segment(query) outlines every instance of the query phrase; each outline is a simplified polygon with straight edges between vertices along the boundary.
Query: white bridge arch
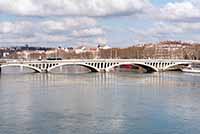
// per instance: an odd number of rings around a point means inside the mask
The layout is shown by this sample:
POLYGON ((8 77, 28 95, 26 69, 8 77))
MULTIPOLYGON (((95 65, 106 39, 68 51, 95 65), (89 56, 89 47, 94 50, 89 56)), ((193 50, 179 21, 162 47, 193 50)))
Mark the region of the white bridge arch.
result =
POLYGON ((182 65, 188 65, 192 63, 190 62, 176 62, 178 63, 171 64, 163 68, 164 71, 170 69, 170 68, 182 65))
POLYGON ((62 64, 58 64, 47 69, 47 72, 51 72, 53 69, 58 68, 64 66, 76 65, 85 67, 89 69, 93 72, 100 72, 100 69, 97 68, 93 66, 83 63, 73 63, 75 64, 71 63, 60 63, 62 64))
POLYGON ((35 71, 36 72, 41 73, 42 71, 38 68, 28 65, 24 64, 5 64, 0 66, 2 67, 0 68, 11 67, 24 67, 35 71))
POLYGON ((158 72, 159 70, 155 67, 151 65, 139 62, 124 62, 122 63, 116 64, 111 66, 107 68, 106 67, 106 72, 108 72, 114 68, 119 66, 126 65, 135 65, 140 66, 147 70, 147 72, 158 72))

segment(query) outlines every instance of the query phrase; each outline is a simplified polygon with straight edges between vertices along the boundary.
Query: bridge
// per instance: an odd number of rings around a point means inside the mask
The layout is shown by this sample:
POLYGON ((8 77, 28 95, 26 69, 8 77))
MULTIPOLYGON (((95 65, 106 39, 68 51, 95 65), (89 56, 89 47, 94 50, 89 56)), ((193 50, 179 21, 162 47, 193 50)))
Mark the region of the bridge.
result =
POLYGON ((188 65, 194 63, 200 63, 200 60, 189 60, 169 59, 83 59, 71 60, 43 60, 42 61, 36 60, 29 60, 31 61, 25 60, 2 60, 0 63, 0 72, 2 68, 15 66, 24 68, 28 68, 34 70, 34 71, 39 73, 46 72, 51 72, 53 69, 58 68, 69 65, 76 65, 83 66, 91 70, 91 72, 109 72, 115 68, 116 67, 118 67, 122 65, 135 65, 143 68, 148 72, 153 72, 166 71, 170 69, 171 68, 178 67, 182 65, 188 65))

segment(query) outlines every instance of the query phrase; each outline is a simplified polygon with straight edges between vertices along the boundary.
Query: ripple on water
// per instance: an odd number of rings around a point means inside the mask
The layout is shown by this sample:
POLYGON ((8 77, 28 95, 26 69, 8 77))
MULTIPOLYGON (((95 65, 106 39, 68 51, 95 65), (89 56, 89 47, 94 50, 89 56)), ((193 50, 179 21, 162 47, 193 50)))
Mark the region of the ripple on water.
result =
POLYGON ((92 134, 96 133, 101 134, 120 134, 129 133, 144 134, 149 133, 175 134, 179 133, 184 134, 192 133, 193 134, 200 134, 200 127, 200 75, 196 74, 189 74, 173 72, 171 73, 157 73, 147 74, 118 72, 120 73, 104 73, 74 74, 58 74, 54 73, 50 74, 5 74, 1 75, 0 80, 0 134, 31 134, 33 133, 42 134, 46 133, 51 134, 92 134))

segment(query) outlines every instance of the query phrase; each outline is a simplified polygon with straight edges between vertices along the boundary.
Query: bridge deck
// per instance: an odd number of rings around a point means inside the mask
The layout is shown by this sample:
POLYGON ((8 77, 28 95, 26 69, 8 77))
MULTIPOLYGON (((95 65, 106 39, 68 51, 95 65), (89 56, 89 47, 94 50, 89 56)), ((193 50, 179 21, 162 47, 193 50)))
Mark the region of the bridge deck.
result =
POLYGON ((60 67, 66 65, 79 65, 84 66, 96 72, 104 71, 108 72, 115 67, 122 65, 128 64, 132 64, 140 66, 144 68, 149 71, 164 71, 172 67, 182 65, 186 65, 194 63, 200 63, 200 61, 198 60, 191 60, 173 59, 73 59, 69 60, 40 60, 42 61, 36 60, 4 60, 0 61, 0 65, 2 69, 2 67, 11 66, 21 66, 30 68, 38 72, 49 72, 53 69, 57 67, 60 67))

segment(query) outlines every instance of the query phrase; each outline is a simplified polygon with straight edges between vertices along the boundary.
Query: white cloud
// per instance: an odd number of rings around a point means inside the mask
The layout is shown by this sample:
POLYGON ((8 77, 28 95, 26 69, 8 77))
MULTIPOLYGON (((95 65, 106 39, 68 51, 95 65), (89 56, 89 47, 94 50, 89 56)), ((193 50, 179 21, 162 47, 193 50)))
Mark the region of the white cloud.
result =
POLYGON ((186 20, 191 21, 193 19, 200 19, 200 2, 196 3, 195 0, 190 0, 188 1, 177 2, 171 3, 171 2, 167 4, 162 8, 161 8, 160 12, 161 11, 160 17, 164 19, 173 20, 181 20, 188 21, 186 20))
POLYGON ((197 34, 195 33, 200 31, 200 24, 199 22, 195 23, 182 22, 176 23, 171 23, 163 22, 161 23, 157 23, 152 27, 148 29, 143 30, 139 29, 140 30, 132 29, 132 30, 134 34, 134 38, 138 40, 143 41, 167 40, 173 40, 171 39, 177 40, 181 39, 182 40, 187 40, 185 39, 197 41, 196 35, 197 34))
POLYGON ((90 18, 86 17, 81 17, 83 18, 69 18, 58 20, 50 20, 44 21, 40 23, 39 24, 41 28, 42 29, 46 32, 55 32, 64 31, 68 31, 72 29, 75 29, 83 27, 92 27, 96 25, 97 23, 95 19, 90 18))
POLYGON ((13 29, 15 28, 13 24, 9 22, 2 22, 4 23, 0 23, 1 27, 0 28, 0 33, 3 33, 4 34, 12 32, 13 29))
POLYGON ((42 30, 46 32, 58 32, 67 31, 75 29, 82 28, 92 27, 96 25, 97 25, 97 23, 95 19, 84 17, 80 17, 82 18, 70 18, 54 20, 36 21, 37 22, 29 21, 16 21, 12 22, 10 21, 6 21, 0 22, 0 33, 6 34, 7 33, 24 33, 37 31, 38 33, 38 30, 42 30))
POLYGON ((37 38, 35 37, 25 37, 21 36, 11 35, 5 36, 3 35, 0 39, 1 39, 0 42, 1 44, 5 44, 10 43, 15 45, 16 44, 21 43, 25 43, 23 44, 33 42, 38 42, 37 38))
POLYGON ((32 31, 33 23, 31 22, 26 21, 12 22, 6 21, 8 22, 0 22, 0 27, 1 25, 0 29, 0 33, 3 34, 10 34, 8 33, 13 34, 26 34, 31 32, 32 31))
POLYGON ((97 44, 107 44, 108 42, 109 41, 105 38, 100 37, 96 39, 97 44))
POLYGON ((16 45, 19 44, 23 45, 24 44, 33 44, 34 46, 42 44, 48 46, 49 46, 50 43, 63 44, 65 44, 72 40, 73 39, 69 37, 64 35, 50 35, 42 33, 40 33, 30 36, 23 36, 14 34, 2 35, 0 37, 0 43, 1 45, 10 44, 16 45))
POLYGON ((6 21, 0 22, 1 27, 0 28, 0 44, 5 43, 14 43, 12 44, 19 43, 48 43, 52 42, 57 43, 73 41, 75 44, 76 40, 76 39, 73 38, 86 38, 84 37, 93 38, 94 36, 98 36, 104 33, 104 32, 101 28, 97 28, 97 22, 95 19, 86 17, 70 17, 66 18, 58 18, 57 20, 53 19, 53 20, 48 19, 35 21, 28 20, 24 21, 6 21), (73 37, 72 35, 73 32, 73 37))
POLYGON ((131 43, 128 30, 131 27, 138 27, 134 31, 135 38, 140 38, 140 40, 165 39, 177 39, 181 36, 183 40, 186 39, 186 35, 192 39, 196 40, 200 30, 200 0, 178 0, 171 2, 169 2, 165 5, 161 7, 155 5, 151 8, 150 0, 0 0, 0 12, 2 17, 0 21, 0 42, 42 42, 69 42, 73 44, 82 43, 88 43, 90 44, 111 42, 116 45, 119 42, 124 42, 131 43), (112 18, 112 16, 125 16, 127 17, 118 17, 112 18), (137 15, 135 16, 126 16, 127 15, 137 15), (147 13, 141 15, 143 12, 147 13), (109 40, 105 39, 106 36, 109 40))
POLYGON ((76 15, 77 16, 101 16, 120 15, 125 15, 134 14, 139 12, 143 12, 145 9, 149 7, 150 3, 146 0, 43 0, 45 1, 37 0, 1 0, 0 3, 0 12, 4 12, 14 14, 20 15, 41 16, 57 15, 72 16, 76 15))
POLYGON ((21 34, 25 35, 31 33, 39 33, 43 32, 52 33, 57 32, 57 33, 65 31, 66 32, 70 32, 77 29, 94 27, 98 24, 97 23, 95 19, 84 17, 80 17, 82 18, 70 18, 54 20, 33 21, 6 21, 0 22, 0 34, 21 34))
POLYGON ((190 33, 190 32, 192 33, 196 31, 199 31, 200 29, 200 23, 193 23, 182 22, 178 23, 161 23, 154 28, 154 31, 152 28, 152 33, 159 34, 179 34, 190 33))
POLYGON ((34 0, 1 0, 0 3, 0 11, 6 12, 7 13, 11 13, 23 15, 32 15, 35 13, 33 12, 38 12, 39 9, 37 5, 34 4, 34 0))
POLYGON ((36 38, 38 42, 58 42, 56 43, 63 42, 67 42, 65 41, 72 39, 70 38, 65 35, 49 35, 45 34, 41 33, 43 34, 36 34, 36 38))
POLYGON ((99 28, 91 28, 87 29, 77 30, 73 31, 72 36, 77 37, 83 37, 81 38, 86 37, 90 37, 97 36, 105 34, 104 33, 103 29, 99 28))

